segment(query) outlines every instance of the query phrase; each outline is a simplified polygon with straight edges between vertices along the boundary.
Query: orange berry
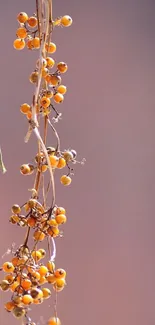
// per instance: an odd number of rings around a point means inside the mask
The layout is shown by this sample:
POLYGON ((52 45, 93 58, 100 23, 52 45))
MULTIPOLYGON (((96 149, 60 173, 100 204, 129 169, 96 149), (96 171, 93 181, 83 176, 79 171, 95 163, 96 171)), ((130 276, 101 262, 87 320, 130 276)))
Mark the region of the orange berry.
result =
POLYGON ((3 271, 6 272, 12 273, 14 270, 14 265, 13 264, 9 262, 5 262, 2 267, 3 271))
POLYGON ((14 204, 11 209, 14 214, 19 214, 21 211, 21 209, 19 205, 18 204, 14 204))
POLYGON ((34 227, 36 224, 36 219, 35 218, 30 216, 31 217, 28 217, 27 221, 27 225, 30 227, 34 227))
POLYGON ((28 164, 23 164, 20 168, 20 170, 21 174, 26 175, 30 174, 31 170, 28 164))
POLYGON ((33 303, 33 299, 31 295, 27 294, 26 294, 22 297, 22 301, 24 305, 29 305, 33 303))
POLYGON ((45 108, 49 107, 51 102, 50 103, 50 99, 45 96, 43 96, 40 100, 40 105, 45 108))
POLYGON ((5 277, 5 281, 6 279, 9 283, 10 285, 14 280, 15 278, 16 277, 11 274, 7 274, 5 277))
POLYGON ((12 285, 10 285, 10 290, 13 292, 15 292, 18 287, 19 287, 20 283, 18 281, 14 281, 12 285))
POLYGON ((48 223, 47 221, 48 225, 53 226, 57 226, 57 223, 55 219, 53 218, 49 220, 48 219, 48 223))
POLYGON ((45 44, 45 48, 48 53, 54 53, 56 50, 56 44, 52 42, 49 42, 49 44, 47 43, 45 44))
POLYGON ((44 78, 49 74, 49 70, 45 67, 46 68, 42 68, 42 72, 41 73, 43 78, 44 78))
POLYGON ((29 290, 31 288, 32 284, 30 280, 29 279, 25 279, 21 281, 21 286, 22 286, 24 290, 29 290))
POLYGON ((42 298, 37 298, 33 300, 34 305, 35 304, 39 304, 43 303, 44 299, 42 298))
POLYGON ((48 83, 53 86, 56 86, 60 84, 61 82, 61 77, 53 74, 48 74, 45 78, 45 79, 47 82, 48 83))
POLYGON ((16 50, 20 50, 24 49, 25 45, 25 43, 24 39, 18 39, 14 40, 14 41, 13 45, 16 50))
POLYGON ((56 215, 63 214, 65 215, 66 214, 66 210, 62 207, 57 207, 56 211, 56 215))
POLYGON ((37 26, 37 18, 33 16, 29 17, 27 22, 29 26, 33 28, 37 26))
POLYGON ((64 269, 60 268, 56 270, 55 269, 54 275, 55 277, 61 279, 61 278, 65 278, 66 276, 66 271, 64 269))
POLYGON ((63 27, 67 27, 71 26, 72 22, 73 22, 71 17, 68 15, 66 15, 62 17, 61 20, 61 25, 65 26, 63 27))
POLYGON ((57 227, 50 227, 47 231, 48 234, 52 237, 57 237, 59 234, 59 228, 57 227))
POLYGON ((67 64, 63 62, 59 62, 57 65, 57 69, 58 69, 60 73, 65 73, 68 69, 68 68, 67 64))
POLYGON ((63 102, 64 100, 64 96, 60 93, 57 92, 54 96, 54 101, 59 104, 63 102))
POLYGON ((63 175, 60 180, 62 184, 66 186, 71 184, 72 179, 68 176, 67 175, 63 175))
POLYGON ((14 266, 17 266, 19 261, 19 257, 16 256, 12 258, 12 261, 11 261, 14 266))
POLYGON ((45 284, 47 281, 48 280, 44 277, 46 276, 41 276, 39 282, 40 285, 45 284))
POLYGON ((11 301, 6 303, 5 304, 4 306, 5 308, 8 312, 11 312, 15 307, 16 306, 14 302, 11 301))
POLYGON ((45 237, 45 234, 39 230, 36 230, 33 235, 33 238, 38 241, 43 241, 45 237))
POLYGON ((55 217, 57 224, 61 224, 66 223, 67 219, 65 215, 64 214, 60 214, 55 217))
POLYGON ((48 270, 51 272, 53 272, 55 268, 55 266, 54 262, 50 261, 48 261, 47 266, 48 270))
POLYGON ((48 272, 48 268, 46 266, 42 265, 41 265, 38 271, 41 276, 45 276, 48 272))
POLYGON ((53 317, 48 320, 48 325, 61 325, 60 319, 57 317, 53 317))
POLYGON ((30 105, 29 105, 26 103, 22 104, 20 107, 20 111, 24 114, 28 114, 26 113, 30 112, 31 108, 30 105))
POLYGON ((48 165, 44 165, 40 166, 39 170, 41 171, 39 172, 46 172, 48 168, 48 165))
POLYGON ((15 224, 19 222, 20 220, 20 218, 16 215, 12 215, 9 220, 9 222, 12 222, 10 223, 15 224))
POLYGON ((56 281, 56 277, 52 274, 51 274, 47 276, 47 280, 49 284, 54 284, 56 281))
POLYGON ((59 85, 61 86, 58 86, 57 91, 62 94, 64 95, 67 91, 67 87, 63 85, 59 85))
POLYGON ((26 114, 28 120, 30 120, 32 117, 32 112, 31 111, 26 114))
POLYGON ((49 159, 52 167, 55 168, 57 167, 58 163, 59 160, 57 156, 51 155, 49 155, 49 159))
POLYGON ((28 15, 24 12, 20 12, 17 17, 18 22, 21 23, 25 23, 28 19, 28 15))
POLYGON ((47 288, 42 288, 43 296, 44 299, 48 299, 51 295, 51 291, 47 288))
POLYGON ((27 37, 27 32, 25 28, 24 27, 20 27, 19 29, 18 27, 16 34, 18 38, 22 38, 23 39, 27 37))
POLYGON ((52 68, 53 67, 55 63, 54 59, 50 57, 46 57, 47 66, 48 68, 52 68))
POLYGON ((27 48, 30 50, 32 50, 34 48, 32 40, 33 42, 33 39, 31 38, 29 38, 26 44, 27 48))
POLYGON ((40 41, 39 37, 34 37, 36 38, 32 39, 32 44, 35 49, 39 49, 40 47, 40 41))
POLYGON ((65 167, 66 165, 66 160, 64 158, 60 157, 58 163, 57 168, 61 169, 65 167))

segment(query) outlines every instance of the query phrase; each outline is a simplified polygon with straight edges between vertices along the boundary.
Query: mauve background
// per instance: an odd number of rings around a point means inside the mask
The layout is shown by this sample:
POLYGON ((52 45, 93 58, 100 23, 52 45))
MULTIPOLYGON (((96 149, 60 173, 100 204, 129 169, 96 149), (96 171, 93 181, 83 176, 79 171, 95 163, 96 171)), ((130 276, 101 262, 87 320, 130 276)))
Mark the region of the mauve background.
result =
MULTIPOLYGON (((155 74, 155 0, 116 0, 76 1, 66 0, 64 1, 54 1, 54 17, 68 13, 73 17, 74 23, 71 28, 56 30, 53 39, 57 44, 57 51, 54 56, 58 60, 65 60, 69 66, 68 73, 63 77, 68 89, 65 102, 61 107, 64 119, 57 125, 62 141, 62 148, 72 147, 77 150, 79 160, 84 157, 88 160, 84 167, 77 165, 72 187, 64 188, 57 177, 57 203, 67 208, 68 222, 64 227, 65 237, 61 240, 57 240, 57 266, 66 268, 68 275, 66 288, 58 297, 58 313, 63 325, 95 324, 116 325, 155 325, 155 217, 155 113, 154 96, 155 74)), ((0 175, 1 232, 0 239, 0 256, 14 243, 21 244, 25 230, 8 224, 12 203, 23 203, 29 196, 27 189, 32 187, 33 178, 20 175, 18 166, 31 160, 36 151, 36 140, 33 135, 28 145, 24 144, 24 139, 27 129, 27 121, 18 109, 23 102, 31 102, 33 87, 27 79, 34 66, 37 53, 26 51, 18 52, 13 49, 12 45, 17 27, 16 16, 19 11, 26 11, 30 16, 35 10, 35 1, 16 0, 12 1, 4 0, 0 4, 1 56, 0 64, 1 80, 0 100, 1 108, 0 139, 5 163, 8 171, 4 176, 0 175)), ((49 300, 33 309, 34 321, 42 321, 53 315, 53 307, 49 307, 49 300)), ((18 324, 17 320, 3 310, 3 305, 9 295, 4 293, 1 297, 1 325, 18 324)), ((51 131, 48 144, 52 146, 53 136, 51 131)), ((1 263, 11 257, 2 258, 1 263)))

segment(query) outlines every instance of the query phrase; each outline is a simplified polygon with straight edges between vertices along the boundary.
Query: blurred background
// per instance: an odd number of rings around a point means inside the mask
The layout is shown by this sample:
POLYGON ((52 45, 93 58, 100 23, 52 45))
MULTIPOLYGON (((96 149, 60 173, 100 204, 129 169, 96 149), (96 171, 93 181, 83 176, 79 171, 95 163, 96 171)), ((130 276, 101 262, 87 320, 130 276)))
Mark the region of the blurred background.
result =
MULTIPOLYGON (((85 157, 87 161, 84 166, 76 165, 72 185, 66 188, 60 184, 59 175, 56 179, 56 188, 57 204, 66 208, 68 221, 64 228, 64 238, 57 240, 57 267, 62 267, 67 270, 67 288, 58 295, 58 315, 62 321, 62 325, 96 324, 115 325, 154 325, 155 321, 155 192, 155 65, 155 0, 136 0, 57 1, 53 0, 54 18, 69 13, 74 22, 71 28, 56 29, 52 38, 57 45, 57 51, 53 56, 57 61, 61 60, 68 63, 69 68, 62 81, 68 86, 68 91, 64 102, 60 109, 64 116, 57 126, 61 139, 63 149, 72 148, 78 151, 78 161, 85 157)), ((25 102, 31 104, 33 87, 27 79, 33 70, 39 53, 26 50, 16 52, 12 46, 17 27, 16 17, 19 11, 25 11, 31 16, 35 11, 35 1, 7 0, 1 2, 0 27, 1 32, 0 77, 1 82, 0 97, 1 108, 0 129, 0 141, 7 170, 5 175, 0 174, 0 194, 1 216, 0 241, 0 256, 3 256, 12 243, 19 245, 23 242, 25 230, 9 224, 10 210, 14 203, 23 204, 29 196, 28 188, 32 188, 33 176, 23 177, 18 170, 21 164, 31 162, 37 151, 37 144, 35 136, 25 145, 24 140, 28 124, 26 119, 20 112, 20 105, 25 102)), ((33 320, 43 325, 49 317, 53 315, 53 305, 47 301, 42 305, 33 308, 33 320)), ((0 323, 4 325, 10 323, 14 325, 19 323, 12 315, 5 312, 3 306, 10 295, 0 292, 1 298, 0 323)), ((51 131, 48 138, 48 145, 52 146, 54 139, 51 131)), ((12 255, 1 257, 1 264, 10 259, 12 255)))

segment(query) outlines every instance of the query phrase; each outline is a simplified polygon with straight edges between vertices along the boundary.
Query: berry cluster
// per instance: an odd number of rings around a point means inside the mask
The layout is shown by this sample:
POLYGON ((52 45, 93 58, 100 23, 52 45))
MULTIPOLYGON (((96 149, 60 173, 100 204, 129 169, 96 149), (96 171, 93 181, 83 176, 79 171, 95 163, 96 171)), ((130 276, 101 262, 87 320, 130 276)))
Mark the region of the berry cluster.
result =
MULTIPOLYGON (((5 304, 5 308, 8 312, 12 312, 15 317, 26 321, 26 325, 36 325, 28 315, 30 309, 29 305, 40 304, 51 296, 53 290, 56 294, 64 289, 66 282, 66 271, 61 268, 55 268, 56 249, 55 240, 56 237, 62 237, 62 233, 61 226, 67 221, 65 209, 55 204, 55 186, 54 177, 56 170, 67 168, 67 172, 60 177, 60 182, 65 186, 70 184, 72 180, 73 170, 71 164, 77 163, 77 153, 74 149, 61 150, 59 135, 56 130, 50 119, 50 115, 53 113, 52 121, 58 122, 61 115, 54 106, 63 102, 67 87, 61 83, 63 74, 68 70, 67 64, 63 62, 56 62, 50 55, 56 51, 56 45, 51 41, 53 30, 56 26, 67 27, 71 25, 73 20, 68 15, 52 20, 52 0, 36 0, 36 14, 29 17, 24 11, 18 14, 17 19, 19 26, 16 33, 17 37, 13 44, 15 49, 22 50, 25 46, 30 50, 39 49, 39 56, 34 70, 29 77, 29 81, 35 85, 35 91, 33 96, 31 105, 25 103, 21 105, 20 109, 21 113, 25 114, 28 120, 28 132, 25 139, 27 143, 33 130, 38 140, 38 148, 37 152, 32 159, 32 163, 26 163, 20 166, 20 171, 22 175, 30 175, 35 174, 35 179, 31 194, 22 205, 14 204, 11 210, 12 214, 9 220, 11 224, 26 228, 26 233, 24 241, 16 250, 12 251, 13 256, 11 260, 4 263, 0 269, 6 273, 0 284, 1 291, 11 291, 11 300, 5 304), (48 125, 52 130, 57 143, 56 146, 47 146, 47 135, 48 125), (47 186, 45 186, 44 173, 49 170, 50 176, 47 186), (48 249, 37 246, 46 239, 48 249), (33 240, 33 246, 30 248, 29 241, 31 233, 33 240), (52 187, 52 201, 49 202, 49 192, 52 187), (41 122, 43 125, 43 136, 41 136, 40 129, 41 122)), ((57 309, 55 304, 55 315, 48 320, 48 325, 61 325, 60 319, 57 316, 57 309)), ((84 164, 84 159, 80 163, 84 164)))

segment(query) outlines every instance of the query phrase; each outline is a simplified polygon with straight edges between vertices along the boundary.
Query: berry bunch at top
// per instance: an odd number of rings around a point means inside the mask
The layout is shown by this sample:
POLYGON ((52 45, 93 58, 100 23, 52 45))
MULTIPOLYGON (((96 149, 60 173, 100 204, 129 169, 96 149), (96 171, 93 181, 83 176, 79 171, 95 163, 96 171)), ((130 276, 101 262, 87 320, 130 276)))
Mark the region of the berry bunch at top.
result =
MULTIPOLYGON (((12 259, 3 263, 0 269, 5 273, 3 278, 0 283, 0 287, 2 291, 10 291, 11 295, 10 299, 5 305, 5 309, 13 314, 17 318, 21 319, 27 325, 35 325, 29 316, 30 306, 40 304, 55 294, 54 316, 48 320, 48 325, 61 325, 60 319, 57 316, 57 293, 63 290, 66 284, 66 271, 62 268, 55 268, 56 250, 55 239, 62 237, 63 233, 61 227, 67 222, 66 210, 62 207, 56 204, 55 185, 55 174, 62 169, 67 168, 67 172, 60 176, 60 182, 66 186, 70 185, 72 179, 73 167, 71 164, 79 163, 76 158, 78 153, 73 149, 61 149, 60 139, 57 131, 53 123, 59 121, 61 113, 57 111, 55 104, 59 104, 63 102, 67 87, 62 84, 62 76, 68 69, 67 65, 64 61, 56 63, 51 56, 56 50, 56 46, 52 41, 53 29, 58 26, 67 27, 72 24, 72 18, 67 15, 53 20, 52 15, 52 0, 36 0, 36 14, 29 17, 24 11, 18 14, 17 19, 19 26, 16 32, 17 38, 13 43, 14 49, 21 50, 25 47, 30 50, 39 50, 39 55, 34 70, 29 76, 29 80, 34 86, 34 91, 31 103, 24 102, 20 107, 20 111, 27 117, 28 125, 28 130, 25 139, 27 143, 33 131, 37 139, 37 147, 31 160, 25 163, 20 166, 20 171, 22 175, 34 175, 33 183, 30 195, 25 199, 23 204, 14 204, 11 209, 12 214, 9 220, 11 224, 19 227, 23 227, 27 230, 22 244, 10 252, 13 254, 12 259), (50 128, 52 137, 51 143, 47 145, 47 138, 48 128, 50 128), (45 246, 39 247, 40 243, 45 246), (31 245, 29 240, 31 237, 31 245)), ((80 163, 84 164, 84 158, 80 163)))

